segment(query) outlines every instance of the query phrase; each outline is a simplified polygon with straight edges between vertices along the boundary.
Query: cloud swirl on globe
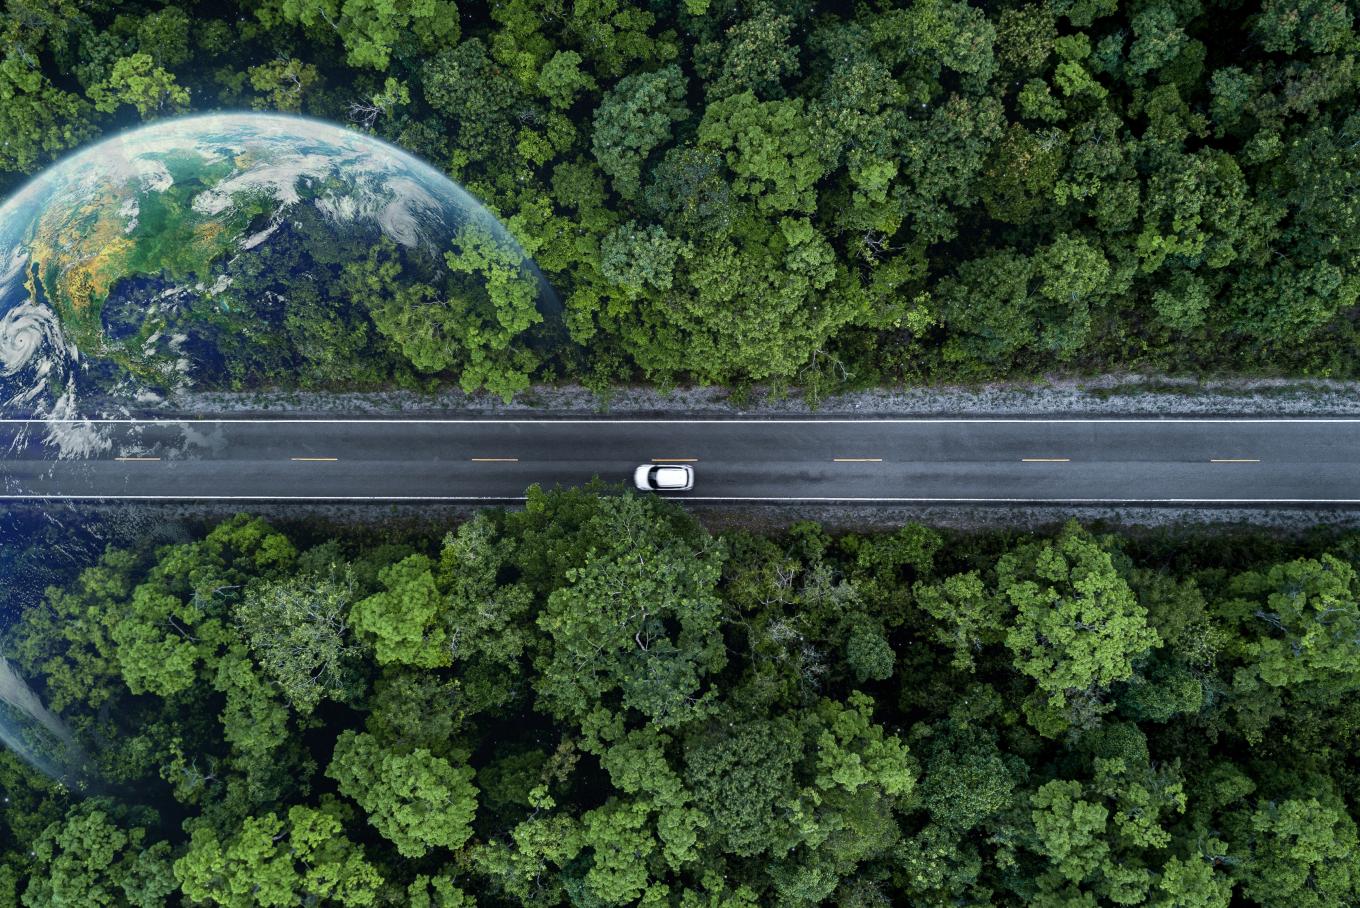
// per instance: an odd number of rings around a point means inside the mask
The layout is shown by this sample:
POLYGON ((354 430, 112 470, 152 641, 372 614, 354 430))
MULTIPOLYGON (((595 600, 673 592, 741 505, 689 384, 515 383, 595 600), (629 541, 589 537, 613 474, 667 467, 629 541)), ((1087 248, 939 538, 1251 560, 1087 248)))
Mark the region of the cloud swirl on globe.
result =
POLYGON ((28 301, 6 312, 0 319, 0 376, 4 377, 14 394, 4 402, 7 408, 29 404, 52 384, 65 388, 70 372, 69 364, 77 357, 75 351, 67 349, 56 314, 50 309, 28 301))

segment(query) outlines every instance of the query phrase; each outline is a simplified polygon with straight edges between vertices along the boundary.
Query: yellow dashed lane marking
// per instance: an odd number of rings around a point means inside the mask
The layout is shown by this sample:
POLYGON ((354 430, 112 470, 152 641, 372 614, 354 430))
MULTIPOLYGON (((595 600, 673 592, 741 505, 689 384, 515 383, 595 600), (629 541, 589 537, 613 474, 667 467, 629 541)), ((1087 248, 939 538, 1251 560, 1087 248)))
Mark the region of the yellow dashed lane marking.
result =
POLYGON ((1031 463, 1063 463, 1070 462, 1070 458, 1022 458, 1022 462, 1031 463))

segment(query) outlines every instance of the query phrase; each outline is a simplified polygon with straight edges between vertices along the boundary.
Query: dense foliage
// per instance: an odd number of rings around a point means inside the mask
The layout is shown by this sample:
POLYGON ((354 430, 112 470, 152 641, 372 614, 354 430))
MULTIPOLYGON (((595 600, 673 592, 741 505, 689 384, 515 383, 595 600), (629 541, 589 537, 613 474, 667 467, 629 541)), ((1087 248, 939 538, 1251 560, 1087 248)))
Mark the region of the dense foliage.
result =
POLYGON ((533 320, 521 301, 506 300, 502 319, 469 318, 452 299, 423 319, 392 317, 409 301, 382 295, 381 262, 357 263, 351 279, 373 290, 346 310, 304 299, 275 320, 277 351, 246 360, 233 382, 326 384, 456 378, 509 393, 532 377, 576 376, 601 385, 622 379, 799 382, 816 390, 835 385, 1127 366, 1355 375, 1357 297, 1360 293, 1360 123, 1354 3, 1332 0, 1058 0, 973 5, 959 0, 841 3, 788 0, 511 0, 485 5, 435 0, 240 0, 226 3, 6 0, 0 35, 0 187, 87 139, 129 122, 185 110, 248 106, 310 113, 367 127, 432 161, 498 210, 561 293, 572 343, 546 353, 525 334, 533 320))
POLYGON ((72 584, 51 590, 11 633, 7 651, 74 731, 96 766, 76 794, 47 783, 7 752, 0 760, 0 905, 46 906, 677 906, 1096 906, 1346 908, 1360 901, 1360 765, 1353 745, 1360 735, 1360 538, 1349 536, 1308 543, 1255 538, 1126 539, 1070 525, 1054 534, 948 537, 914 524, 888 534, 833 537, 811 523, 773 539, 738 531, 715 537, 668 504, 636 497, 533 491, 524 511, 481 513, 440 540, 402 537, 317 541, 241 516, 196 541, 108 554, 72 584))

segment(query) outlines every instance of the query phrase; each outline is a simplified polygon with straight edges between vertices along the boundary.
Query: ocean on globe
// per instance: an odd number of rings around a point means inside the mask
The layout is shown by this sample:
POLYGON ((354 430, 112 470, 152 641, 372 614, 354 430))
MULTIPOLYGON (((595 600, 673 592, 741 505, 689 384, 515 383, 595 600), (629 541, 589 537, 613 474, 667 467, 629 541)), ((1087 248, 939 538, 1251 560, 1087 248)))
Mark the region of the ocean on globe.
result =
MULTIPOLYGON (((447 279, 443 255, 470 224, 522 258, 523 252, 496 219, 465 191, 429 165, 369 135, 306 118, 243 112, 204 115, 161 121, 106 139, 53 165, 0 205, 0 415, 60 421, 156 401, 169 391, 197 386, 240 387, 260 375, 277 377, 287 369, 326 369, 328 357, 357 357, 356 346, 383 344, 352 317, 337 279, 346 263, 367 259, 379 243, 396 251, 404 280, 447 279)), ((332 370, 344 377, 343 361, 332 370)))

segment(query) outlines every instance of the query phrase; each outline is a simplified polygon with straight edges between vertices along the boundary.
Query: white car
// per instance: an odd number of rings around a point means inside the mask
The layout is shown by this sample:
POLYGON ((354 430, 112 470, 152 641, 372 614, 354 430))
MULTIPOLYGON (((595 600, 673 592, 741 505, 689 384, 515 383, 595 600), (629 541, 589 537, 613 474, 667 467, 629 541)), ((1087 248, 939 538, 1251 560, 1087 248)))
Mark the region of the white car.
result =
POLYGON ((644 464, 637 467, 634 472, 634 481, 637 489, 647 491, 687 491, 693 489, 694 479, 694 472, 691 466, 680 464, 644 464))

